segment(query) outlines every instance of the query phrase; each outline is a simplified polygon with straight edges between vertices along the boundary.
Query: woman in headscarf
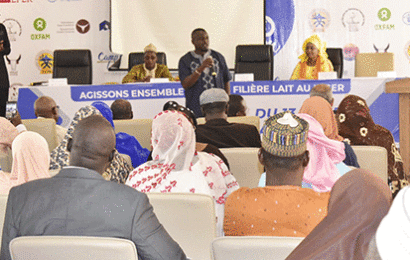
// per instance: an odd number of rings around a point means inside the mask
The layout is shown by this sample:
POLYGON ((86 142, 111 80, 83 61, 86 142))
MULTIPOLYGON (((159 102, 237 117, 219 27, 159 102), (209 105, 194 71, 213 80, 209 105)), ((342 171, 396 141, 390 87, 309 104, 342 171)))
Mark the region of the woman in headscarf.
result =
MULTIPOLYGON (((116 148, 119 153, 126 154, 130 156, 132 163, 132 167, 135 168, 142 164, 146 162, 150 151, 147 149, 142 147, 138 141, 135 137, 123 132, 118 132, 120 133, 116 133, 116 148)), ((97 101, 92 103, 92 107, 93 106, 98 109, 105 118, 109 121, 111 125, 115 128, 113 120, 113 114, 109 106, 103 102, 97 101)))
POLYGON ((328 58, 326 51, 326 42, 322 41, 319 36, 315 34, 306 39, 302 46, 303 54, 299 56, 300 61, 295 68, 291 77, 291 81, 292 80, 318 79, 318 72, 328 72, 335 71, 331 62, 328 58))
MULTIPOLYGON (((339 135, 339 133, 336 119, 330 103, 323 98, 318 96, 314 96, 305 100, 300 109, 299 113, 307 114, 311 116, 317 120, 323 128, 325 135, 330 139, 338 141, 343 141, 343 137, 339 135)), ((360 167, 357 161, 357 158, 351 146, 346 142, 342 142, 344 143, 345 147, 345 160, 343 161, 346 165, 355 167, 359 168, 360 167)))
MULTIPOLYGON (((193 125, 195 129, 197 126, 197 122, 195 114, 191 109, 185 107, 178 104, 177 102, 173 101, 167 101, 169 102, 165 103, 163 107, 163 111, 168 110, 174 110, 182 112, 188 119, 193 125)), ((196 151, 207 152, 205 153, 213 154, 217 156, 222 159, 229 169, 229 164, 227 159, 222 153, 219 148, 211 144, 196 142, 196 151)), ((147 159, 152 161, 152 158, 147 159)))
POLYGON ((337 110, 336 115, 338 123, 340 135, 351 145, 368 145, 384 147, 387 151, 388 155, 388 181, 394 197, 402 187, 409 185, 408 178, 405 174, 403 168, 403 161, 395 144, 394 139, 390 131, 379 125, 375 124, 370 114, 370 110, 365 100, 359 96, 353 95, 347 95, 341 102, 337 110))
POLYGON ((15 138, 12 144, 12 152, 13 160, 11 173, 0 172, 0 194, 8 194, 10 189, 15 186, 22 184, 26 182, 42 178, 47 178, 51 177, 49 173, 50 156, 49 151, 48 144, 44 137, 37 133, 29 131, 24 131, 15 138))
POLYGON ((239 188, 238 184, 221 159, 213 155, 195 151, 195 132, 193 127, 184 114, 177 111, 172 111, 166 110, 158 114, 153 120, 152 131, 153 160, 146 163, 133 170, 130 174, 126 184, 142 192, 179 192, 207 194, 214 197, 217 220, 217 228, 219 235, 222 235, 222 228, 224 212, 224 206, 226 198, 234 191, 239 188))
POLYGON ((392 199, 391 193, 386 183, 381 179, 368 171, 360 169, 356 169, 347 173, 336 182, 331 192, 328 208, 328 214, 299 245, 286 259, 289 260, 304 260, 302 259, 317 260, 335 259, 346 260, 352 259, 359 260, 365 258, 369 247, 369 244, 383 218, 387 213, 390 207, 392 199))
POLYGON ((171 81, 175 81, 166 65, 160 64, 157 63, 157 50, 155 46, 151 43, 144 48, 144 63, 133 66, 126 76, 123 78, 122 83, 143 82, 150 82, 150 78, 167 78, 171 81))
MULTIPOLYGON (((51 152, 50 165, 50 170, 60 169, 64 166, 67 166, 69 162, 69 153, 67 150, 67 146, 68 140, 72 137, 76 127, 81 120, 92 115, 102 115, 95 107, 91 106, 87 106, 80 109, 76 112, 72 121, 62 142, 51 152)), ((107 169, 103 175, 104 179, 121 183, 125 182, 131 169, 130 167, 121 155, 116 150, 110 165, 107 169)))
POLYGON ((0 117, 0 154, 2 155, 7 154, 9 148, 10 150, 11 148, 12 143, 19 133, 15 126, 8 120, 4 117, 0 117))

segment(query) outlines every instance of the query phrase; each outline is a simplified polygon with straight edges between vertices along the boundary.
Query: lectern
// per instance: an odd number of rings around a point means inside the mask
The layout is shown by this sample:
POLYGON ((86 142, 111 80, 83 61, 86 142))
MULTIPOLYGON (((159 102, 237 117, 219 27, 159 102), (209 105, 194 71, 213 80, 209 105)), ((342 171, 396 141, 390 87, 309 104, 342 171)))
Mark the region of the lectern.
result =
POLYGON ((399 93, 399 121, 400 143, 400 153, 402 157, 404 166, 405 175, 409 174, 410 158, 410 78, 406 78, 397 80, 386 83, 385 90, 386 93, 399 93))

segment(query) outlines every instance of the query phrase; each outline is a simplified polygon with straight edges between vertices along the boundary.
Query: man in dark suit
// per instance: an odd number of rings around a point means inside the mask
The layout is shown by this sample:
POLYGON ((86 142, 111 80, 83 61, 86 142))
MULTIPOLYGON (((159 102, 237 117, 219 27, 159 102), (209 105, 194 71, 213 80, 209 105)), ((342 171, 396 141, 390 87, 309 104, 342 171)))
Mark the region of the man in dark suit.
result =
POLYGON ((53 178, 37 180, 13 188, 9 194, 3 231, 2 244, 0 259, 10 259, 9 244, 12 239, 19 236, 63 235, 116 237, 128 239, 134 241, 140 259, 186 259, 185 254, 179 246, 168 234, 156 217, 146 195, 137 191, 131 187, 104 180, 101 175, 109 164, 113 157, 115 145, 115 135, 112 127, 109 122, 99 115, 94 115, 80 121, 67 147, 70 152, 70 161, 69 166, 65 167, 53 178))
POLYGON ((227 119, 229 95, 224 90, 216 88, 212 88, 204 91, 200 96, 200 102, 202 113, 205 117, 206 124, 198 125, 196 129, 196 137, 198 142, 211 144, 219 148, 244 147, 261 147, 260 135, 258 129, 252 125, 236 123, 229 123, 227 119))

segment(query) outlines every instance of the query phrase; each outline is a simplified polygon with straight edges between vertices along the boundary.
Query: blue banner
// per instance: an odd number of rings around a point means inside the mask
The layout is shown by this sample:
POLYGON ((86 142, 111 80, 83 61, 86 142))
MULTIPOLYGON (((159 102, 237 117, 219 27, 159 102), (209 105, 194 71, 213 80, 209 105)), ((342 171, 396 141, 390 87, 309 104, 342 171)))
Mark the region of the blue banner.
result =
POLYGON ((274 55, 276 55, 283 47, 286 43, 293 29, 295 18, 295 8, 293 0, 266 0, 265 3, 266 16, 265 17, 265 43, 273 46, 274 55))
POLYGON ((231 94, 246 95, 300 95, 309 94, 311 89, 318 84, 328 84, 332 88, 333 94, 346 94, 350 92, 351 88, 351 79, 338 79, 336 80, 307 80, 299 81, 295 80, 289 81, 265 81, 243 82, 230 82, 231 94))
POLYGON ((144 84, 133 84, 111 85, 76 86, 71 86, 71 97, 73 101, 88 101, 126 99, 147 99, 170 98, 178 98, 185 97, 183 86, 178 82, 173 83, 166 83, 144 84))

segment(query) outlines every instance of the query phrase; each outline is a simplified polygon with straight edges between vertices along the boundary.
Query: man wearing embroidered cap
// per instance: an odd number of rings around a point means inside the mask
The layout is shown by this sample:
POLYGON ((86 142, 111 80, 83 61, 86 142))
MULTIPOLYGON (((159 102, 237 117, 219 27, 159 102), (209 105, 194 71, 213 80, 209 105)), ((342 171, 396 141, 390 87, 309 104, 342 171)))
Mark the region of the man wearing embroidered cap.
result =
POLYGON ((160 64, 157 63, 157 48, 151 43, 144 48, 144 63, 133 66, 126 76, 123 78, 122 83, 143 82, 150 82, 150 78, 167 78, 171 81, 175 81, 166 65, 160 64))
POLYGON ((229 123, 227 119, 229 96, 223 89, 215 88, 205 90, 200 96, 199 101, 202 113, 205 117, 206 123, 202 125, 198 125, 196 129, 197 142, 199 142, 211 144, 219 148, 242 147, 261 147, 259 130, 255 126, 246 124, 233 123, 229 123))
POLYGON ((283 236, 304 237, 326 216, 329 193, 319 193, 307 188, 301 188, 304 169, 309 163, 309 153, 307 149, 307 138, 309 125, 306 121, 288 112, 283 112, 273 116, 266 120, 262 130, 262 147, 259 153, 259 160, 266 170, 266 187, 249 189, 245 187, 241 188, 230 195, 226 203, 224 225, 225 236, 283 236))

